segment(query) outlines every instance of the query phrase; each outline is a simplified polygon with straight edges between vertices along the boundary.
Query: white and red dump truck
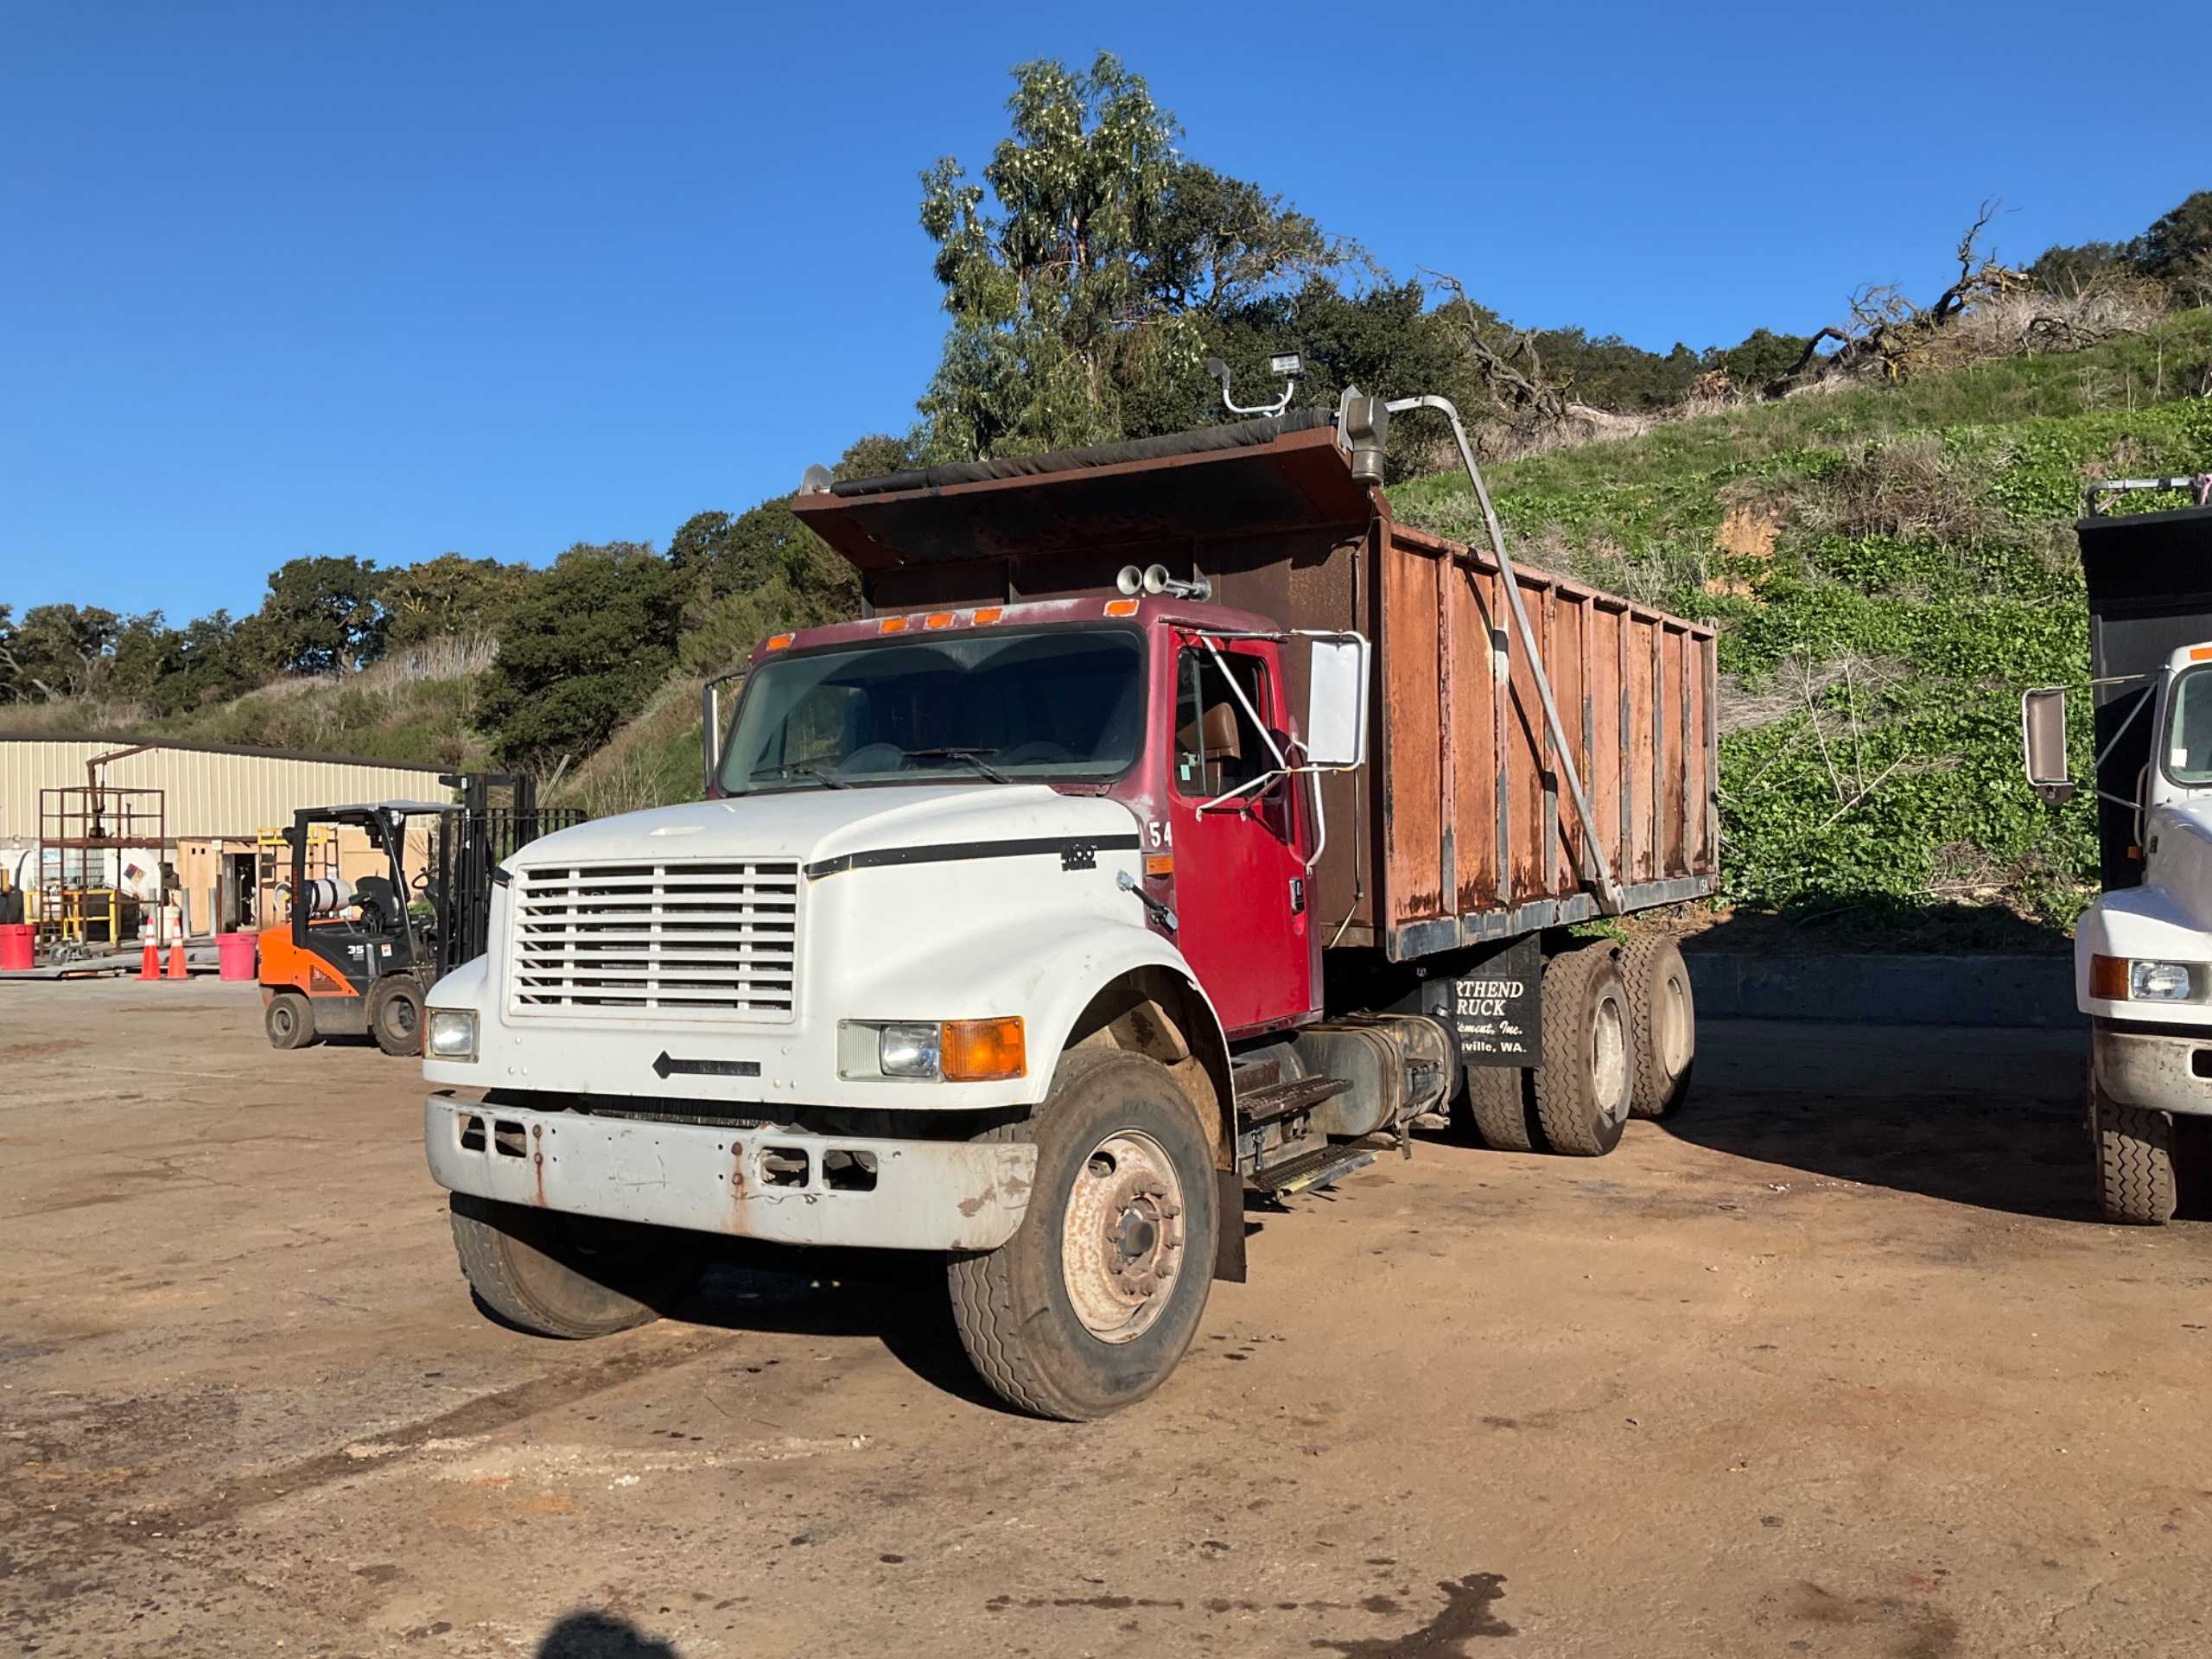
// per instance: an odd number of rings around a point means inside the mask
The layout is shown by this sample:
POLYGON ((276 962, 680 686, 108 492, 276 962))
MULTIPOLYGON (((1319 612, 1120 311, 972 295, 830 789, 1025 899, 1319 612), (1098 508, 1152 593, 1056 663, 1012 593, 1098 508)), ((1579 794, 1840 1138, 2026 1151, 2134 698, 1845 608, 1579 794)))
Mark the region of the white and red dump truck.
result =
MULTIPOLYGON (((2077 527, 2090 627, 2095 804, 2102 893, 2077 922, 2073 964, 2077 1005, 2090 1021, 2090 1061, 2085 1101, 2096 1201, 2108 1221, 2156 1225, 2171 1219, 2182 1198, 2178 1169, 2212 1169, 2212 1159, 2177 1154, 2212 1152, 2212 473, 2190 476, 2114 480, 2090 486, 2077 527), (2107 499, 2140 491, 2183 493, 2196 505, 2162 511, 2110 514, 2107 499)), ((2029 782, 2052 804, 2072 794, 2066 732, 2066 688, 2045 687, 2024 694, 2022 729, 2029 782)))
POLYGON ((1046 1416, 1088 1420, 1144 1398, 1185 1354, 1216 1277, 1243 1278, 1246 1196, 1294 1194, 1410 1143, 1412 1120, 1458 1106, 1493 1147, 1604 1154, 1632 1113, 1663 1114, 1687 1090, 1695 1036, 1688 980, 1671 944, 1575 938, 1573 924, 1709 893, 1717 878, 1713 655, 1710 629, 1510 562, 1500 535, 1482 552, 1398 524, 1380 487, 1387 419, 1441 400, 1387 405, 1352 392, 1335 410, 1281 413, 1152 441, 832 485, 817 468, 792 505, 862 575, 864 616, 763 641, 726 728, 708 694, 706 801, 586 823, 540 839, 505 861, 485 956, 435 987, 426 1022, 427 1144, 469 1283, 498 1316, 540 1332, 583 1338, 636 1325, 683 1290, 720 1237, 945 1254, 955 1324, 980 1374, 1008 1402, 1046 1416))

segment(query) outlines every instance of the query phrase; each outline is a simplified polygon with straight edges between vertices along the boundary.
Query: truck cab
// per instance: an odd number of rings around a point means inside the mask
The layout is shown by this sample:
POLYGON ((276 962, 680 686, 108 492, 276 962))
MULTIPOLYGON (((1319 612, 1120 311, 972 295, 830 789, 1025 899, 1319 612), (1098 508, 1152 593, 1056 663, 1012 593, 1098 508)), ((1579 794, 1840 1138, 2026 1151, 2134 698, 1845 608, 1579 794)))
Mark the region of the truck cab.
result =
MULTIPOLYGON (((2212 506, 2111 516, 2098 509, 2113 490, 2182 487, 2200 493, 2211 479, 2165 479, 2093 486, 2078 530, 2088 590, 2094 721, 2092 768, 2103 891, 2078 919, 2073 947, 2076 1004, 2089 1020, 2090 1055, 2085 1102, 2099 1207, 2111 1221, 2153 1225, 2171 1219, 2179 1201, 2177 1146, 2212 1131, 2212 506)), ((2074 791, 2067 753, 2066 688, 2038 688, 2023 699, 2023 729, 2029 782, 2050 802, 2063 800, 2074 791)))

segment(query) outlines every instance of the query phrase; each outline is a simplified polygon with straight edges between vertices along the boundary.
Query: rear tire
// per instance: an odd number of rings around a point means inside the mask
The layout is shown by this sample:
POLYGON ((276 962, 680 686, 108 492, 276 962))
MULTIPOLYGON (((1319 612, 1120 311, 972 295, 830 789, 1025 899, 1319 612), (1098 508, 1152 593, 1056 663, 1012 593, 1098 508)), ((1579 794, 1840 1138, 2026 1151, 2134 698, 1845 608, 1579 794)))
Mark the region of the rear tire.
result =
POLYGON ((376 981, 367 999, 366 1017, 369 1031, 384 1053, 397 1056, 419 1056, 422 1052, 424 997, 421 987, 413 977, 394 975, 376 981))
POLYGON ((2174 1162, 2174 1124, 2169 1114, 2115 1103, 2103 1096, 2092 1083, 2088 1100, 2089 1127, 2094 1159, 2096 1198, 2105 1220, 2127 1225, 2162 1225, 2172 1219, 2177 1205, 2178 1189, 2174 1162))
POLYGON ((1635 1053, 1628 995, 1613 946, 1592 944, 1554 957, 1545 967, 1541 984, 1542 1064, 1534 1077, 1536 1114, 1546 1141, 1554 1152, 1577 1156, 1602 1156, 1618 1145, 1629 1115, 1635 1053))
POLYGON ((1529 1089, 1531 1073, 1524 1068, 1471 1064, 1465 1071, 1465 1087, 1468 1110, 1475 1128, 1485 1145, 1500 1151, 1527 1152, 1536 1150, 1537 1139, 1533 1122, 1533 1102, 1529 1089))
POLYGON ((313 1043, 317 1039, 313 1008, 307 997, 296 990, 284 990, 275 993, 264 1011, 264 1028, 272 1047, 281 1051, 296 1050, 313 1043))
POLYGON ((1695 1013, 1689 975, 1677 944, 1670 938, 1645 936, 1632 940, 1621 950, 1620 965, 1630 1014, 1634 1062, 1630 1113, 1638 1118, 1660 1119, 1679 1109, 1688 1096, 1695 1052, 1695 1013))
POLYGON ((671 1230, 581 1218, 454 1192, 449 1197, 451 1228, 461 1267, 480 1305, 499 1319, 536 1334, 581 1340, 605 1336, 650 1322, 696 1282, 704 1265, 703 1255, 671 1230))
POLYGON ((1217 1214, 1217 1178, 1210 1140, 1192 1103, 1158 1061, 1118 1050, 1082 1050, 1062 1055, 1049 1099, 1025 1118, 988 1131, 986 1139, 1034 1141, 1039 1157, 1029 1205, 1014 1236, 993 1252, 953 1255, 947 1267, 955 1324, 976 1370, 1001 1398, 1033 1414, 1066 1421, 1093 1421, 1147 1398, 1177 1366, 1194 1336, 1209 1294, 1218 1228, 1243 1221, 1217 1214))

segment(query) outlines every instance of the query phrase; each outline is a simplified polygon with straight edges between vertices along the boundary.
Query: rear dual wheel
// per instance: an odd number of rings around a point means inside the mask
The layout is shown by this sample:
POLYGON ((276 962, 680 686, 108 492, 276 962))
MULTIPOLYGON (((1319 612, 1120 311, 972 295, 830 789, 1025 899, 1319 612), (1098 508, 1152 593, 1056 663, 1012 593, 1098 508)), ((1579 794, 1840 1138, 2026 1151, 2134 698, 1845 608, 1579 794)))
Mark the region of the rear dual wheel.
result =
POLYGON ((1620 950, 1620 965, 1628 998, 1634 1058, 1630 1113, 1639 1118, 1662 1119, 1680 1109, 1688 1096, 1695 1052, 1695 1009, 1689 974, 1678 944, 1671 938, 1645 935, 1631 940, 1620 950))
POLYGON ((1604 1156, 1618 1144, 1633 1103, 1637 1048, 1635 1015, 1615 946, 1596 942, 1555 956, 1544 967, 1541 981, 1541 1065, 1534 1069, 1471 1065, 1465 1071, 1469 1114, 1484 1142, 1497 1150, 1547 1150, 1568 1155, 1604 1156))

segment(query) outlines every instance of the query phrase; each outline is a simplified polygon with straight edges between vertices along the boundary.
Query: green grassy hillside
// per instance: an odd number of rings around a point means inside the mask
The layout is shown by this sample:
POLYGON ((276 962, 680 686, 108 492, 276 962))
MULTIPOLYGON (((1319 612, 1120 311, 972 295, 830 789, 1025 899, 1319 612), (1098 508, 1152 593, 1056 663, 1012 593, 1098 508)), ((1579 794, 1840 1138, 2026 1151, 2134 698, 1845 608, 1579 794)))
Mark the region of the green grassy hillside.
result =
POLYGON ((281 680, 240 697, 190 712, 162 716, 126 699, 81 698, 10 705, 0 712, 0 735, 156 735, 253 747, 302 750, 415 765, 479 770, 489 765, 487 742, 473 721, 480 666, 446 661, 442 653, 418 665, 393 658, 341 679, 281 680))
MULTIPOLYGON (((2003 359, 1915 381, 1758 404, 1498 467, 1490 481, 1522 556, 1721 626, 1723 843, 1729 896, 1758 907, 1894 916, 1948 904, 1998 905, 2053 924, 2071 920, 2094 879, 2088 802, 2049 812, 2024 787, 2018 757, 2019 690, 2087 677, 2086 615, 2071 528, 2085 483, 2102 476, 2193 471, 2212 466, 2212 400, 2192 397, 2212 352, 2212 312, 2198 310, 2078 353, 2003 359)), ((1465 539, 1480 526, 1465 479, 1443 474, 1390 492, 1408 521, 1465 539)))

